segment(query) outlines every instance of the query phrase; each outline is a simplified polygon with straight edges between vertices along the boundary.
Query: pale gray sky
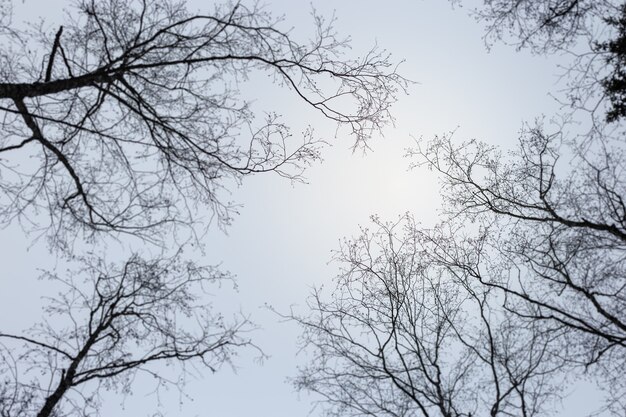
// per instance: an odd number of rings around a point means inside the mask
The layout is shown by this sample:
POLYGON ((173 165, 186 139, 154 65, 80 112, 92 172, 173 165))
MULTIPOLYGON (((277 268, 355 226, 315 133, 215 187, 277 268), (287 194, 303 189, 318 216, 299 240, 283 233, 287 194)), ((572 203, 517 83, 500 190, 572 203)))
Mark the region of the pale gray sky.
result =
MULTIPOLYGON (((217 264, 237 275, 238 294, 225 289, 216 292, 215 303, 225 309, 245 311, 261 328, 253 338, 271 357, 260 366, 247 356, 240 357, 237 375, 228 369, 189 382, 183 406, 173 402, 167 415, 178 416, 283 417, 306 416, 311 409, 311 398, 298 396, 286 381, 305 358, 296 356, 297 327, 283 322, 263 307, 266 303, 284 312, 292 305, 302 305, 312 286, 331 283, 335 268, 327 263, 340 238, 355 234, 373 213, 390 220, 408 211, 426 225, 435 222, 438 205, 438 183, 434 176, 424 170, 408 171, 409 162, 403 156, 405 148, 413 144, 413 136, 427 138, 456 129, 460 140, 473 137, 511 148, 523 121, 531 121, 537 116, 554 114, 559 107, 547 93, 555 90, 558 58, 537 57, 499 44, 488 53, 482 40, 482 26, 469 16, 467 7, 453 9, 446 0, 397 1, 351 0, 317 0, 312 3, 321 15, 336 14, 338 33, 352 37, 354 55, 363 54, 375 43, 389 51, 395 60, 405 60, 398 71, 417 82, 393 109, 397 125, 386 128, 383 136, 371 140, 372 151, 364 155, 350 152, 351 138, 334 135, 334 126, 295 101, 288 91, 276 92, 276 87, 263 78, 252 79, 245 94, 258 98, 255 105, 260 111, 278 110, 297 132, 310 123, 334 145, 324 150, 324 163, 312 166, 306 174, 309 184, 290 184, 278 176, 264 175, 249 178, 239 189, 233 190, 232 199, 243 205, 227 235, 216 229, 207 235, 204 263, 217 264)), ((32 244, 16 224, 0 232, 1 258, 0 315, 3 327, 16 331, 36 321, 40 314, 35 299, 51 290, 48 284, 36 281, 37 269, 55 265, 43 242, 32 244)), ((308 0, 278 0, 266 2, 270 11, 285 15, 285 27, 295 26, 297 35, 306 36, 313 29, 308 0)), ((129 416, 144 415, 153 408, 154 398, 144 396, 140 387, 137 396, 127 400, 124 412, 119 410, 119 401, 113 397, 102 415, 129 416)), ((55 18, 66 1, 24 0, 28 13, 55 18)), ((189 8, 204 8, 206 1, 193 0, 189 8)))

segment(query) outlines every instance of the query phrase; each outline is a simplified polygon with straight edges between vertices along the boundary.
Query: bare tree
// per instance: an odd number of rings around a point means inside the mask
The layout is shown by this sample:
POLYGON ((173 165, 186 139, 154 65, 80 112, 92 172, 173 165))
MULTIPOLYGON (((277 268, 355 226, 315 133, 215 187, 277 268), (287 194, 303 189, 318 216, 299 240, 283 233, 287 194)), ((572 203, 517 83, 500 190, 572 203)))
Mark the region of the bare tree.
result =
MULTIPOLYGON (((259 4, 226 3, 205 14, 188 11, 183 2, 168 0, 78 0, 61 26, 50 30, 43 24, 26 28, 13 24, 11 2, 0 1, 0 223, 4 226, 18 219, 26 230, 41 230, 57 250, 76 239, 127 234, 164 246, 176 245, 174 234, 182 224, 194 234, 207 225, 206 212, 224 225, 229 224, 233 208, 220 193, 249 174, 269 172, 300 182, 305 167, 318 159, 322 141, 308 128, 300 140, 292 138, 291 128, 270 110, 257 118, 250 99, 238 91, 253 73, 267 75, 271 85, 292 92, 295 101, 348 130, 355 147, 364 147, 369 136, 391 120, 389 108, 407 85, 383 50, 373 49, 357 59, 346 58, 349 40, 340 38, 329 21, 313 13, 313 38, 303 42, 259 4)), ((181 262, 177 255, 171 260, 146 261, 135 255, 120 268, 110 267, 99 261, 82 272, 86 282, 53 277, 68 288, 59 298, 52 298, 47 313, 58 318, 58 323, 45 321, 26 335, 0 332, 0 413, 1 417, 85 415, 99 411, 99 394, 106 389, 129 393, 137 373, 148 373, 160 384, 181 382, 159 366, 162 362, 180 364, 183 376, 191 362, 213 370, 230 361, 238 348, 251 344, 241 333, 251 328, 245 318, 229 323, 218 314, 212 313, 202 298, 204 285, 227 277, 216 270, 181 262)))
POLYGON ((208 289, 230 277, 212 268, 199 266, 176 257, 168 260, 145 260, 135 256, 120 267, 105 265, 101 260, 68 278, 49 275, 67 289, 57 297, 50 297, 45 320, 24 335, 0 333, 0 415, 4 417, 37 416, 70 416, 98 414, 101 394, 106 390, 129 394, 142 373, 156 383, 156 390, 165 385, 181 386, 187 373, 193 369, 206 368, 212 371, 229 362, 240 348, 251 345, 244 333, 252 329, 247 319, 228 320, 211 310, 204 301, 208 289), (165 363, 179 367, 179 374, 163 367, 165 363))
POLYGON ((608 97, 611 106, 607 114, 607 121, 613 122, 626 117, 626 10, 626 2, 621 7, 620 13, 616 16, 610 16, 604 19, 607 24, 614 28, 617 33, 614 38, 603 42, 599 42, 595 47, 600 51, 605 52, 607 56, 606 61, 609 65, 611 69, 611 74, 602 80, 602 85, 605 93, 608 97))
MULTIPOLYGON (((626 392, 622 379, 626 358, 626 217, 623 144, 606 142, 581 148, 566 140, 563 129, 549 135, 541 124, 528 127, 522 132, 519 149, 506 157, 493 148, 475 141, 455 145, 450 136, 438 138, 417 152, 421 161, 442 174, 446 209, 451 216, 476 222, 483 227, 477 238, 483 242, 481 269, 469 269, 475 281, 500 293, 505 299, 505 309, 523 319, 543 323, 562 332, 558 345, 565 358, 594 376, 606 392, 614 394, 607 404, 618 416, 624 413, 623 397, 626 392)), ((446 255, 450 262, 459 265, 468 264, 460 259, 446 255)))
POLYGON ((564 50, 576 56, 568 71, 572 111, 585 107, 591 99, 593 113, 599 108, 607 111, 590 132, 571 134, 565 121, 549 133, 541 121, 523 128, 517 149, 508 153, 476 140, 457 143, 452 134, 439 137, 408 152, 418 164, 437 171, 442 177, 443 215, 440 225, 429 230, 408 221, 400 227, 375 221, 375 230, 345 243, 337 256, 344 268, 330 297, 314 292, 309 314, 291 316, 304 327, 303 341, 313 358, 295 381, 298 387, 322 394, 329 415, 456 416, 485 415, 543 415, 557 410, 550 399, 567 396, 567 381, 582 376, 595 382, 607 398, 599 412, 621 416, 626 413, 624 373, 626 366, 626 166, 621 118, 623 78, 623 1, 489 1, 475 12, 488 23, 488 40, 513 38, 519 47, 529 47, 540 54, 564 50))
MULTIPOLYGON (((562 51, 573 46, 583 38, 593 38, 598 35, 597 25, 602 25, 602 19, 616 14, 619 8, 620 0, 542 0, 538 1, 526 0, 484 0, 483 5, 475 8, 472 13, 487 25, 486 40, 490 43, 498 41, 512 42, 517 48, 531 48, 534 52, 543 53, 551 53, 557 51, 562 51)), ((461 4, 461 0, 452 0, 461 4)))
POLYGON ((84 232, 90 235, 100 231, 129 233, 159 242, 159 234, 170 225, 200 223, 196 205, 209 206, 222 223, 228 223, 231 207, 219 197, 219 190, 230 180, 238 181, 245 175, 270 171, 293 180, 300 180, 303 167, 319 158, 319 141, 307 130, 300 144, 293 144, 289 127, 271 112, 262 122, 255 121, 249 103, 238 93, 238 83, 254 72, 269 74, 276 85, 293 91, 296 100, 318 111, 321 116, 348 127, 355 139, 355 146, 362 146, 369 135, 390 120, 389 107, 406 84, 383 51, 373 50, 354 61, 343 56, 349 42, 338 37, 331 22, 314 14, 316 34, 310 42, 297 42, 271 14, 258 5, 230 4, 218 6, 209 14, 190 13, 182 3, 169 0, 146 1, 78 1, 63 26, 52 32, 40 29, 23 30, 11 24, 10 9, 1 9, 0 94, 1 129, 0 150, 0 221, 6 223, 17 217, 26 223, 39 211, 49 217, 49 225, 40 225, 56 243, 84 232))
POLYGON ((467 264, 476 265, 480 260, 480 252, 453 244, 443 226, 429 231, 419 230, 409 216, 394 224, 384 224, 374 218, 374 231, 364 230, 361 236, 344 243, 336 258, 343 268, 330 298, 316 290, 311 299, 309 316, 292 315, 304 328, 303 345, 311 355, 310 365, 302 369, 295 383, 298 388, 323 395, 327 415, 378 416, 542 416, 558 391, 554 384, 559 381, 558 371, 567 365, 551 348, 555 334, 534 321, 522 320, 501 307, 501 298, 491 289, 476 282, 466 264, 451 263, 441 250, 453 251, 467 264))
POLYGON ((486 25, 486 40, 489 45, 499 40, 512 44, 519 48, 527 48, 536 53, 543 54, 559 53, 571 57, 570 61, 564 65, 563 76, 566 86, 566 94, 563 103, 576 109, 583 109, 592 113, 595 123, 601 125, 606 121, 614 122, 626 115, 624 108, 624 96, 626 89, 624 82, 624 66, 625 54, 624 49, 626 3, 621 0, 485 0, 483 5, 474 9, 473 14, 486 25))
POLYGON ((442 173, 446 211, 450 218, 457 216, 479 222, 483 227, 480 238, 489 249, 483 257, 483 271, 474 271, 474 278, 486 286, 500 291, 506 299, 505 308, 521 318, 547 323, 564 331, 558 346, 566 358, 593 375, 609 397, 605 407, 616 415, 624 415, 626 405, 622 399, 626 393, 622 375, 626 360, 626 292, 624 253, 626 239, 623 122, 624 110, 624 20, 626 4, 622 1, 551 0, 538 1, 486 1, 474 13, 487 24, 487 40, 512 40, 520 48, 528 48, 537 53, 565 52, 574 58, 564 75, 569 88, 567 105, 573 110, 584 109, 592 111, 593 129, 573 135, 570 123, 559 123, 551 134, 539 123, 527 126, 521 131, 519 147, 509 155, 477 141, 455 144, 450 135, 434 139, 425 148, 416 150, 419 161, 442 173))

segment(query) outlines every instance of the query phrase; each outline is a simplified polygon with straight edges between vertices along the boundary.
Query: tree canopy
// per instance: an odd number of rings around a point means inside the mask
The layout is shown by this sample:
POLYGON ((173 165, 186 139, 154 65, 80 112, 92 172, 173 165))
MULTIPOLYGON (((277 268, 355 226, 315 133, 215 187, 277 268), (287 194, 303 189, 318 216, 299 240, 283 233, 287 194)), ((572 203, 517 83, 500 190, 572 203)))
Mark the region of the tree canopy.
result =
POLYGON ((371 134, 390 120, 389 108, 406 84, 384 51, 373 49, 360 58, 350 59, 345 54, 348 42, 337 35, 331 21, 315 15, 314 23, 315 36, 308 42, 297 42, 270 13, 256 4, 249 6, 238 3, 217 6, 210 14, 189 13, 184 4, 167 0, 149 1, 79 1, 65 23, 54 32, 25 30, 11 26, 10 10, 3 10, 0 31, 4 47, 0 53, 0 111, 2 115, 0 150, 2 177, 0 188, 0 215, 5 224, 16 217, 26 221, 35 212, 45 212, 50 223, 36 228, 47 228, 53 241, 63 241, 80 233, 123 232, 157 242, 169 226, 200 225, 198 206, 209 207, 222 223, 230 222, 231 206, 220 197, 219 189, 252 173, 273 172, 293 180, 301 179, 303 167, 318 159, 321 142, 309 129, 300 140, 293 138, 288 124, 269 111, 265 117, 257 117, 238 90, 238 82, 254 72, 268 73, 277 87, 292 90, 295 100, 318 111, 320 116, 346 126, 353 135, 355 146, 361 146, 371 134), (17 164, 19 154, 33 156, 30 164, 17 164))
POLYGON ((622 416, 626 412, 624 374, 626 367, 626 194, 622 100, 623 32, 623 3, 615 1, 486 1, 472 13, 485 23, 487 42, 502 40, 541 54, 564 52, 574 57, 564 72, 570 102, 564 102, 563 112, 546 123, 544 116, 522 126, 516 148, 508 151, 475 139, 459 140, 457 132, 417 141, 417 146, 407 152, 414 165, 435 171, 441 179, 442 208, 439 223, 425 226, 408 215, 396 223, 375 219, 359 235, 345 241, 335 256, 341 269, 331 294, 317 289, 310 297, 308 312, 288 315, 303 326, 302 347, 314 357, 294 380, 295 387, 320 394, 326 415, 376 416, 542 416, 557 411, 560 399, 567 399, 572 381, 592 380, 604 397, 596 414, 622 416), (592 129, 576 127, 586 113, 591 110, 592 129))
POLYGON ((0 227, 19 222, 25 232, 36 231, 47 236, 52 255, 83 266, 64 274, 44 273, 62 289, 57 296, 50 295, 42 322, 22 334, 0 330, 0 413, 1 417, 98 415, 106 390, 128 396, 142 375, 151 377, 157 394, 163 386, 182 387, 191 369, 216 371, 244 348, 255 346, 245 334, 254 328, 245 314, 230 318, 211 309, 210 290, 233 277, 215 267, 203 266, 183 256, 178 232, 184 228, 196 242, 213 217, 223 226, 230 223, 234 208, 221 194, 249 175, 270 172, 292 181, 302 181, 304 168, 319 159, 324 139, 316 137, 311 126, 295 139, 289 123, 267 108, 260 115, 240 89, 253 73, 264 74, 274 88, 290 91, 295 103, 336 124, 352 136, 352 147, 365 147, 370 136, 392 120, 389 108, 408 85, 386 52, 375 48, 356 58, 348 56, 350 42, 336 33, 334 23, 313 12, 311 40, 301 42, 261 4, 224 3, 203 14, 189 11, 184 2, 168 0, 82 0, 74 3, 62 25, 50 30, 45 25, 25 27, 13 23, 11 2, 0 2, 0 227), (93 255, 108 236, 121 240, 137 236, 143 245, 161 251, 157 258, 131 253, 112 262, 108 253, 93 255))

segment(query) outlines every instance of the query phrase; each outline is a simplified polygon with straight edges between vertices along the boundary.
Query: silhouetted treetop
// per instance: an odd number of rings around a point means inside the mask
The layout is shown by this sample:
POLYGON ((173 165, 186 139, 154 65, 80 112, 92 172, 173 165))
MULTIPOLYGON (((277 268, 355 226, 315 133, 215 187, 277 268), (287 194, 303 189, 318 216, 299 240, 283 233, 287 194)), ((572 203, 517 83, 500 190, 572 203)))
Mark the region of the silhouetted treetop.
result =
POLYGON ((58 296, 51 297, 45 309, 46 318, 28 332, 21 334, 0 333, 0 417, 97 415, 101 406, 101 397, 106 390, 128 395, 140 384, 135 380, 145 375, 156 391, 166 386, 182 387, 188 372, 184 364, 213 371, 230 362, 237 352, 251 343, 243 334, 253 328, 245 317, 229 319, 211 309, 204 299, 210 287, 230 277, 214 268, 200 266, 184 260, 178 254, 170 259, 144 259, 134 254, 122 265, 108 265, 103 260, 85 261, 86 266, 65 276, 47 274, 50 278, 60 283, 63 289, 58 296))
POLYGON ((157 230, 167 225, 191 223, 197 204, 210 207, 222 223, 229 223, 230 206, 217 195, 226 182, 254 173, 273 172, 293 180, 301 180, 303 167, 319 158, 320 141, 308 130, 299 142, 293 139, 289 126, 271 111, 256 119, 248 102, 239 94, 238 84, 254 72, 267 73, 275 85, 293 91, 295 100, 318 111, 322 117, 347 127, 353 135, 355 146, 363 146, 369 136, 390 121, 389 108, 406 84, 384 52, 375 49, 354 60, 344 55, 350 43, 338 37, 331 22, 314 14, 314 37, 308 42, 297 42, 268 11, 255 4, 247 6, 240 3, 217 6, 209 15, 189 12, 182 1, 78 1, 63 26, 52 32, 13 28, 9 9, 3 11, 0 26, 3 47, 0 53, 0 110, 2 114, 0 147, 1 181, 0 214, 4 223, 17 216, 27 220, 35 211, 47 212, 54 241, 60 241, 67 233, 110 231, 129 233, 158 241, 157 230), (17 163, 27 156, 29 164, 17 163))
POLYGON ((626 117, 626 3, 621 8, 620 14, 605 18, 605 21, 616 30, 616 35, 613 39, 599 43, 596 47, 601 51, 606 52, 606 60, 612 69, 612 73, 602 80, 602 85, 607 96, 610 102, 611 107, 607 114, 607 121, 614 122, 622 118, 626 117))
POLYGON ((566 81, 568 104, 577 109, 583 108, 593 113, 600 111, 602 117, 596 120, 599 124, 605 121, 614 122, 626 114, 625 105, 626 84, 624 80, 624 66, 626 51, 624 47, 625 27, 624 19, 626 4, 621 0, 543 0, 539 1, 521 0, 486 0, 483 5, 474 10, 475 16, 486 24, 486 39, 489 44, 501 40, 507 43, 512 43, 518 48, 528 48, 535 53, 548 54, 557 52, 566 54, 571 58, 570 62, 564 65, 564 77, 566 81))
POLYGON ((614 15, 618 11, 620 2, 615 0, 485 0, 482 6, 477 7, 474 12, 477 18, 485 22, 487 26, 486 38, 490 42, 501 40, 511 42, 519 48, 530 48, 534 51, 541 53, 552 52, 570 47, 582 37, 595 36, 594 31, 598 24, 603 25, 601 18, 614 15))

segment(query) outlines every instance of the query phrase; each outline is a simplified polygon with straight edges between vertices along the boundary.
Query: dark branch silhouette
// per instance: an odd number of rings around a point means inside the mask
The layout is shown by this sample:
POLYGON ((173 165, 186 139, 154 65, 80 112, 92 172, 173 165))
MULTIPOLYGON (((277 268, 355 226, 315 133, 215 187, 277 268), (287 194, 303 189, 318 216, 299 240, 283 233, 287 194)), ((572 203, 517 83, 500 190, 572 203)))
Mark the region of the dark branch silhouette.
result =
POLYGON ((148 261, 135 256, 119 268, 107 266, 100 261, 79 273, 76 278, 50 277, 64 284, 67 290, 57 297, 51 299, 46 311, 47 319, 32 329, 28 336, 7 334, 0 331, 0 355, 3 365, 0 369, 0 417, 12 417, 29 415, 38 417, 79 415, 97 413, 100 406, 99 398, 105 389, 128 394, 138 375, 143 373, 151 377, 150 384, 180 386, 185 380, 157 365, 165 363, 177 366, 182 374, 186 373, 185 362, 214 371, 228 363, 236 352, 251 343, 243 335, 252 328, 246 318, 230 322, 212 310, 201 300, 209 287, 229 277, 212 268, 198 266, 178 259, 148 261))
POLYGON ((354 146, 365 146, 366 139, 390 120, 389 108, 406 84, 384 52, 375 49, 354 61, 343 56, 349 42, 339 39, 331 22, 314 15, 315 36, 310 42, 298 43, 272 15, 257 5, 249 7, 238 3, 216 7, 212 14, 192 14, 181 3, 164 0, 153 1, 79 1, 69 19, 55 34, 24 32, 8 25, 1 33, 3 45, 0 60, 5 68, 0 73, 0 111, 2 115, 0 147, 0 221, 7 223, 16 217, 28 219, 40 212, 48 214, 51 241, 60 242, 79 233, 116 232, 133 234, 158 243, 170 225, 202 225, 201 214, 208 207, 224 225, 230 221, 231 204, 223 201, 219 191, 231 180, 239 181, 248 174, 272 172, 292 180, 301 181, 304 167, 318 159, 321 142, 308 129, 299 144, 281 118, 268 111, 266 118, 257 118, 238 90, 239 83, 255 72, 268 74, 276 87, 293 91, 295 100, 318 111, 320 116, 347 127, 354 138, 354 146), (41 52, 29 53, 22 47, 26 41, 37 40, 41 37, 41 52), (26 154, 32 159, 28 164, 19 163, 26 154))
POLYGON ((373 230, 364 229, 360 237, 345 242, 336 257, 343 268, 330 295, 316 289, 309 302, 309 312, 287 315, 303 326, 303 346, 311 358, 294 382, 297 388, 320 394, 325 416, 542 416, 559 410, 554 400, 569 395, 570 383, 581 379, 594 382, 605 397, 596 415, 626 416, 626 255, 626 187, 623 121, 624 1, 558 0, 487 0, 474 12, 487 24, 487 41, 505 40, 538 53, 567 52, 575 57, 563 75, 569 89, 560 124, 551 132, 540 122, 523 127, 517 148, 507 153, 477 140, 457 142, 451 134, 438 137, 407 151, 416 164, 436 171, 442 179, 443 210, 439 225, 427 229, 407 218, 394 225, 374 220, 373 230), (592 129, 582 131, 573 126, 580 109, 592 111, 592 129))
POLYGON ((626 185, 622 174, 623 161, 620 143, 596 142, 592 146, 578 147, 565 139, 563 129, 549 135, 540 123, 523 130, 518 150, 506 156, 495 149, 477 141, 455 144, 450 136, 441 137, 412 152, 420 162, 442 174, 445 206, 451 223, 472 221, 482 227, 472 240, 452 237, 437 247, 442 261, 463 269, 476 282, 501 294, 504 309, 525 321, 543 323, 548 330, 561 334, 554 342, 555 348, 581 371, 591 375, 611 397, 606 407, 616 415, 623 414, 625 388, 622 379, 626 358, 626 263, 623 255, 626 248, 626 185), (481 261, 472 264, 457 254, 472 250, 481 261))
POLYGON ((541 323, 522 320, 501 307, 500 297, 491 289, 476 282, 463 265, 452 264, 440 257, 439 245, 445 245, 444 237, 436 238, 437 230, 428 233, 418 230, 411 218, 407 217, 396 224, 384 224, 375 219, 372 232, 367 229, 354 240, 346 241, 336 256, 343 270, 330 297, 316 290, 309 303, 311 313, 305 316, 292 315, 304 328, 303 345, 312 356, 308 367, 301 369, 295 384, 300 389, 316 392, 324 398, 326 416, 423 416, 464 417, 484 415, 497 416, 541 416, 558 394, 553 384, 561 379, 559 373, 567 364, 550 349, 554 334, 543 330, 541 323))
POLYGON ((566 81, 566 98, 560 98, 564 105, 591 112, 597 124, 613 123, 626 115, 625 104, 626 85, 624 81, 624 63, 626 59, 626 49, 624 49, 626 4, 621 0, 489 0, 474 10, 474 15, 486 25, 486 39, 489 44, 499 41, 514 44, 518 49, 527 48, 536 53, 543 54, 552 54, 556 53, 571 57, 570 62, 564 65, 563 77, 566 81))

